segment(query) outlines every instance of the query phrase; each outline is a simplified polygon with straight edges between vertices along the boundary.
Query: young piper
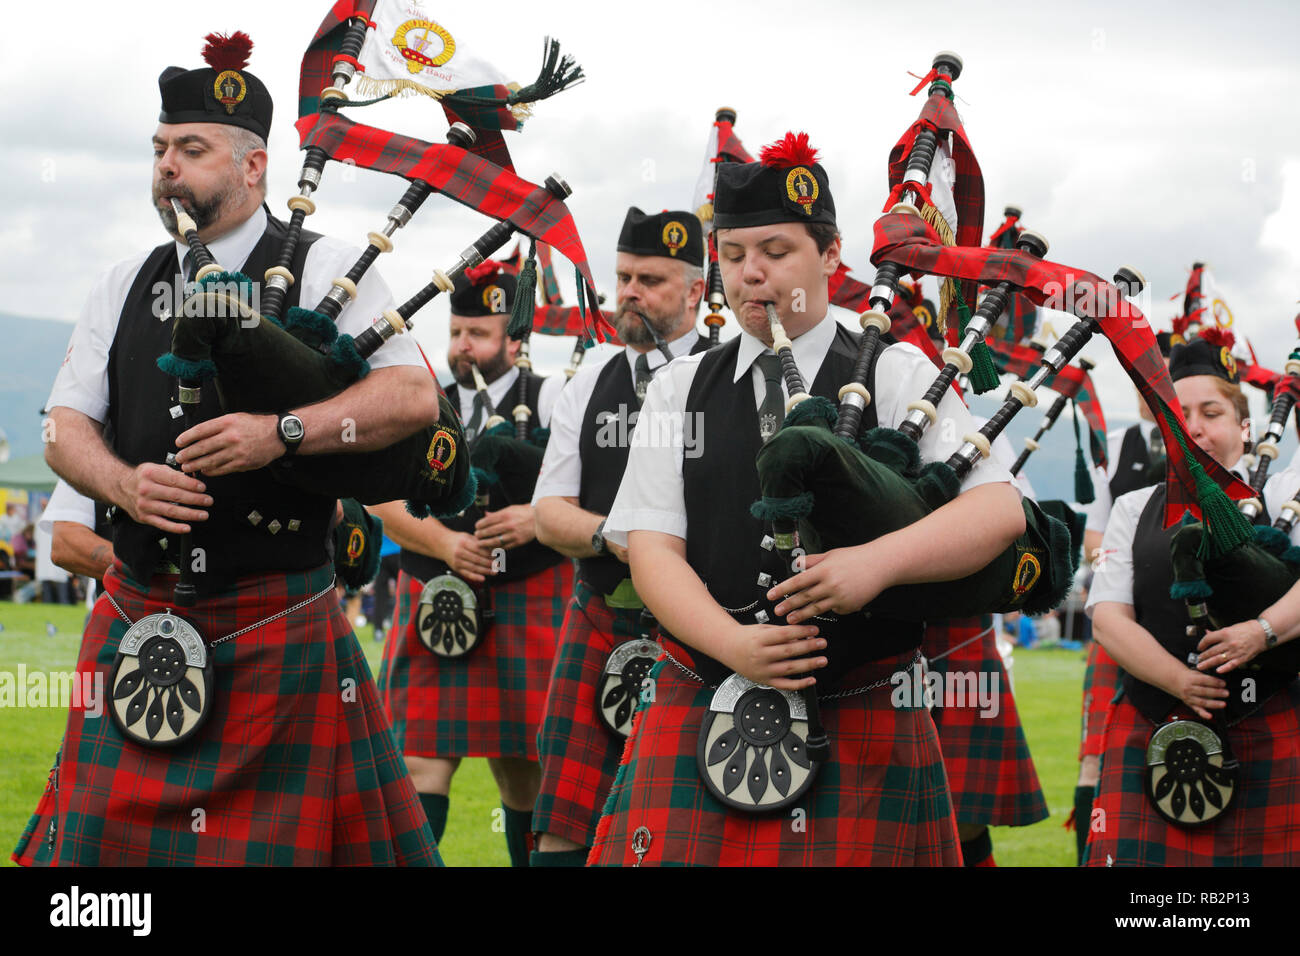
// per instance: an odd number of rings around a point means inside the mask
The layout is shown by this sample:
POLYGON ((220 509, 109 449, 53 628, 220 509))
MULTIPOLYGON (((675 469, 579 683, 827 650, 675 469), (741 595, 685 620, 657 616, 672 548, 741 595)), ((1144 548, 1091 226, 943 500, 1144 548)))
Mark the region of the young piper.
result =
MULTIPOLYGON (((791 135, 764 151, 760 164, 719 164, 715 189, 715 227, 726 294, 743 332, 724 346, 674 362, 649 388, 622 484, 606 525, 606 536, 620 544, 627 537, 634 584, 660 624, 668 658, 655 667, 652 700, 637 716, 590 860, 594 864, 805 865, 958 865, 962 859, 934 724, 922 702, 893 707, 889 676, 913 665, 921 638, 921 625, 852 614, 893 584, 957 578, 983 567, 1025 529, 1021 503, 1006 471, 988 460, 974 468, 958 498, 913 525, 858 546, 806 557, 806 569, 767 592, 786 623, 741 623, 727 611, 754 603, 764 525, 748 509, 760 495, 754 456, 779 425, 785 397, 765 307, 772 305, 793 342, 792 355, 812 394, 832 399, 852 374, 857 338, 828 316, 828 282, 841 258, 829 178, 804 137, 791 135), (695 772, 699 732, 716 685, 733 673, 776 689, 799 690, 817 682, 831 753, 808 792, 788 812, 756 814, 731 809, 713 796, 695 772), (689 457, 680 439, 667 449, 640 442, 642 430, 674 434, 663 421, 699 422, 689 457), (848 639, 828 648, 811 619, 829 610, 844 616, 848 639), (831 656, 839 680, 819 682, 817 675, 831 656)), ((934 368, 918 349, 895 344, 878 355, 863 425, 896 426, 934 378, 934 368)), ((945 459, 974 427, 959 397, 949 392, 937 408, 941 426, 927 431, 919 446, 924 460, 945 459)))
MULTIPOLYGON (((566 596, 572 591, 572 562, 535 541, 533 508, 499 484, 492 483, 486 510, 476 506, 449 520, 414 519, 398 501, 372 509, 383 518, 386 534, 402 547, 394 622, 387 635, 378 683, 398 741, 435 834, 439 839, 447 823, 451 778, 463 757, 487 757, 500 793, 505 834, 512 866, 527 866, 531 813, 539 782, 536 737, 566 596), (421 642, 416 625, 424 583, 449 573, 486 597, 495 615, 480 642, 463 657, 438 657, 421 642)), ((524 375, 531 422, 546 427, 563 378, 544 378, 512 366, 519 347, 505 333, 516 290, 516 279, 490 260, 459 278, 451 298, 449 364, 455 382, 446 390, 449 399, 460 411, 471 446, 488 424, 486 405, 475 389, 473 367, 483 376, 492 407, 508 417, 513 407, 519 376, 524 375)))
MULTIPOLYGON (((1250 654, 1240 655, 1228 634, 1193 642, 1187 634, 1188 616, 1185 601, 1169 597, 1173 574, 1169 543, 1177 528, 1164 528, 1164 483, 1122 495, 1113 506, 1087 608, 1093 619, 1094 635, 1124 670, 1121 695, 1110 708, 1105 729, 1099 781, 1084 865, 1167 866, 1295 865, 1300 862, 1300 830, 1294 823, 1300 770, 1300 681, 1294 676, 1240 667, 1263 648, 1264 626, 1253 621, 1246 630, 1260 641, 1250 654), (1177 826, 1159 813, 1147 796, 1149 743, 1157 726, 1176 719, 1212 723, 1216 733, 1226 739, 1240 766, 1233 804, 1217 818, 1196 827, 1177 826), (1188 666, 1188 655, 1199 652, 1199 667, 1188 666)), ((1168 369, 1188 424, 1188 437, 1241 478, 1248 411, 1227 347, 1200 339, 1172 348, 1168 369)), ((1202 747, 1201 756, 1177 763, 1192 773, 1175 775, 1176 800, 1213 810, 1204 794, 1211 785, 1195 766, 1209 751, 1202 747)))
MULTIPOLYGON (((631 432, 648 383, 669 361, 655 344, 658 338, 674 357, 707 350, 709 341, 695 332, 695 321, 704 290, 704 244, 700 220, 690 212, 672 210, 650 215, 633 206, 628 212, 618 242, 615 326, 625 351, 597 367, 583 368, 563 391, 553 414, 545 461, 534 495, 539 540, 579 561, 575 591, 566 615, 539 736, 543 776, 533 824, 540 836, 532 865, 584 865, 596 826, 615 774, 625 737, 612 731, 597 715, 597 690, 611 653, 619 646, 649 634, 642 603, 630 579, 625 548, 605 542, 602 529, 627 462, 631 432)), ((630 712, 637 704, 640 687, 617 700, 630 712)))

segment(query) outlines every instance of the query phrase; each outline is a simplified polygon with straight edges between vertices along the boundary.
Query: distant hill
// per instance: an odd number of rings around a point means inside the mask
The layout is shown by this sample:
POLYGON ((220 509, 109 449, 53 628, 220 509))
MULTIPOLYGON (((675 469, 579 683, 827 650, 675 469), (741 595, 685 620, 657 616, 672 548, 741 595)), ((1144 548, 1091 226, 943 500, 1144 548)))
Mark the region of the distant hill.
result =
POLYGON ((74 324, 57 320, 27 318, 0 312, 0 424, 9 440, 12 457, 42 453, 40 414, 64 355, 74 324))

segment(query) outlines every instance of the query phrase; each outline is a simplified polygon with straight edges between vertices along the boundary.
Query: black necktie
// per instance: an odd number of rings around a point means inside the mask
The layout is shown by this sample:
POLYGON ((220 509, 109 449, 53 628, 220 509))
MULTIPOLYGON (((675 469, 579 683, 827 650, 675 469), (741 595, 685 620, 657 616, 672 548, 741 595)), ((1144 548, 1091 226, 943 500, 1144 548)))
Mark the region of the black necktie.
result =
POLYGON ((635 376, 635 388, 638 404, 643 403, 650 382, 653 376, 649 366, 647 353, 642 353, 637 357, 634 368, 635 376))
POLYGON ((765 443, 776 433, 784 418, 784 396, 781 384, 781 369, 779 357, 774 354, 763 354, 758 357, 757 362, 765 380, 766 390, 759 411, 760 435, 765 443))
POLYGON ((484 397, 482 392, 476 391, 473 398, 472 411, 472 415, 466 427, 466 433, 467 437, 472 437, 476 435, 482 423, 485 409, 484 397))
POLYGON ((192 279, 194 272, 194 254, 192 250, 185 253, 182 263, 182 271, 183 283, 187 283, 192 279))

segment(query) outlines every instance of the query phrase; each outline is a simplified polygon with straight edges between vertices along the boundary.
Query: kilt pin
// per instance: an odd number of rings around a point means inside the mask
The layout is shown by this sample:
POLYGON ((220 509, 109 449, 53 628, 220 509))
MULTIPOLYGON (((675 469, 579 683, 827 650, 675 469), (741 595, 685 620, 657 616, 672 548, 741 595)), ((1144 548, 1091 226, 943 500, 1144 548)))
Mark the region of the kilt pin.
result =
POLYGON ((573 591, 573 564, 567 560, 525 578, 491 587, 491 601, 495 616, 481 643, 463 658, 449 660, 437 657, 420 643, 414 624, 422 582, 403 571, 399 574, 394 624, 387 637, 377 685, 401 753, 428 758, 499 757, 538 758, 537 735, 564 611, 563 596, 573 591))
MULTIPOLYGON (((654 699, 638 710, 588 863, 594 865, 818 866, 961 866, 962 858, 937 733, 925 706, 893 706, 890 685, 822 702, 822 715, 832 748, 832 759, 821 767, 810 791, 794 806, 774 813, 752 814, 731 811, 708 794, 697 773, 696 750, 700 726, 714 691, 689 677, 665 657, 653 669, 654 699), (642 826, 650 832, 644 856, 639 861, 633 850, 633 836, 642 826)), ((870 663, 847 676, 845 687, 863 686, 911 667, 911 654, 870 663)))
MULTIPOLYGON (((1145 793, 1147 745, 1155 726, 1124 696, 1110 707, 1106 723, 1099 786, 1093 806, 1094 819, 1082 865, 1091 866, 1300 866, 1300 679, 1269 698, 1258 710, 1225 730, 1241 769, 1234 804, 1214 822, 1192 829, 1172 825, 1156 812, 1145 793)), ((1168 717, 1194 718, 1193 714, 1181 705, 1168 717)))
MULTIPOLYGON (((18 863, 61 865, 442 865, 432 835, 390 730, 361 649, 331 590, 302 609, 209 649, 215 668, 213 711, 195 738, 174 749, 149 748, 124 739, 106 710, 97 718, 83 707, 70 710, 59 764, 13 856, 18 863)), ((328 566, 307 572, 248 577, 182 613, 209 642, 253 624, 328 587, 335 572, 328 566)), ((102 675, 106 692, 118 646, 128 627, 104 595, 94 607, 82 642, 77 670, 102 675)), ((173 605, 174 576, 157 575, 147 592, 129 579, 120 562, 104 577, 107 591, 133 621, 173 605)))
POLYGON ((1082 737, 1080 748, 1080 759, 1086 756, 1099 756, 1103 751, 1104 734, 1107 714, 1120 682, 1121 674, 1119 666, 1097 641, 1093 640, 1090 644, 1084 678, 1083 689, 1082 737))
POLYGON ((960 699, 945 700, 931 710, 940 743, 957 820, 961 823, 1001 826, 1026 826, 1047 818, 1049 811, 1039 782, 991 624, 991 618, 971 618, 928 624, 921 647, 929 671, 940 675, 963 674, 960 699), (979 694, 967 692, 986 687, 994 694, 996 713, 990 713, 979 703, 979 694), (976 678, 975 689, 968 686, 971 674, 976 678))
POLYGON ((533 830, 553 834, 591 847, 602 810, 614 780, 625 741, 607 728, 596 712, 596 688, 609 655, 616 646, 641 635, 640 610, 611 608, 601 596, 579 580, 568 606, 546 698, 538 745, 543 771, 539 796, 533 812, 533 830))

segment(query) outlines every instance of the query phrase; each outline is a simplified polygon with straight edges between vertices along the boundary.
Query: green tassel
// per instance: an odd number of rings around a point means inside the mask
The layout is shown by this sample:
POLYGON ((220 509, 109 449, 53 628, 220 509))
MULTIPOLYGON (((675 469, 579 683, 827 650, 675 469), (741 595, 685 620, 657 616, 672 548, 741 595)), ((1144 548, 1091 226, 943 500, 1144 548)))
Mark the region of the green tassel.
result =
POLYGON ((541 448, 545 448, 548 444, 551 431, 549 427, 544 428, 539 426, 532 429, 529 436, 529 442, 534 445, 541 448))
MULTIPOLYGON (((998 387, 999 379, 989 348, 984 341, 980 340, 972 348, 970 352, 972 367, 968 377, 972 390, 977 394, 983 394, 998 387)), ((960 321, 960 334, 964 337, 972 314, 958 284, 957 289, 957 303, 960 321)))
POLYGON ((1077 403, 1071 401, 1071 408, 1072 420, 1076 445, 1075 478, 1075 500, 1080 504, 1091 504, 1095 499, 1095 492, 1081 442, 1081 438, 1077 412, 1077 403))
POLYGON ((529 254, 517 277, 517 286, 507 331, 512 339, 519 340, 531 331, 535 314, 537 277, 536 268, 536 241, 530 244, 529 254))
POLYGON ((1161 411, 1170 430, 1183 452, 1189 473, 1194 481, 1197 498, 1206 531, 1197 553, 1202 559, 1224 555, 1254 538, 1251 526, 1230 498, 1206 472, 1189 450, 1186 439, 1173 416, 1162 404, 1161 411))
POLYGON ((961 481, 951 467, 945 462, 936 461, 927 464, 922 470, 914 489, 932 509, 936 510, 956 498, 960 490, 961 481))
POLYGON ((484 431, 480 437, 494 436, 513 439, 515 436, 515 427, 512 421, 503 421, 484 431))

